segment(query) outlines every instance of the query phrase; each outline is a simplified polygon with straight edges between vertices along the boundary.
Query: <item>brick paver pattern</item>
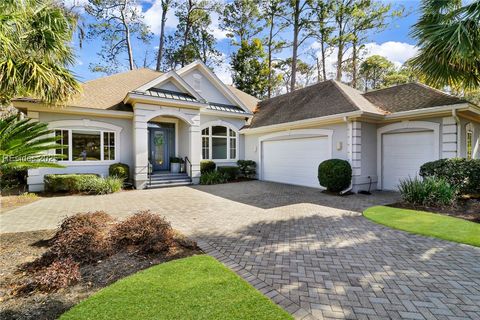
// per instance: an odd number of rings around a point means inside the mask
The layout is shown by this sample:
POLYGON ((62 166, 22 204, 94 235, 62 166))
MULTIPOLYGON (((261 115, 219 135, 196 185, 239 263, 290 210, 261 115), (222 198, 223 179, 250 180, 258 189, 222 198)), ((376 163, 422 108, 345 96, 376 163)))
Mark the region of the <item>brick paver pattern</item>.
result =
POLYGON ((54 228, 64 216, 79 212, 103 210, 121 219, 138 210, 149 209, 167 217, 175 228, 197 240, 204 251, 215 257, 240 275, 268 297, 299 319, 480 319, 480 249, 468 246, 406 233, 375 224, 362 217, 359 212, 372 205, 395 202, 399 198, 397 194, 379 192, 371 196, 355 195, 340 197, 325 195, 314 189, 258 181, 212 186, 201 186, 125 192, 103 196, 75 196, 47 198, 0 215, 0 232, 15 232, 54 228))

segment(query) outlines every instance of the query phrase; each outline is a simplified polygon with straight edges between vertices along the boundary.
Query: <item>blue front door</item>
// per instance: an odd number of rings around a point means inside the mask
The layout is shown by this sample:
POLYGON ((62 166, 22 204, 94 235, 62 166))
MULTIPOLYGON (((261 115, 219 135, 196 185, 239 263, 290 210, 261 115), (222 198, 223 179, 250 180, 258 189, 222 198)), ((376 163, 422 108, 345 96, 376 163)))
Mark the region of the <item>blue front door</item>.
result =
POLYGON ((170 157, 173 157, 175 154, 175 143, 174 128, 170 127, 156 127, 154 128, 149 128, 149 160, 153 167, 153 171, 163 171, 170 170, 170 157))

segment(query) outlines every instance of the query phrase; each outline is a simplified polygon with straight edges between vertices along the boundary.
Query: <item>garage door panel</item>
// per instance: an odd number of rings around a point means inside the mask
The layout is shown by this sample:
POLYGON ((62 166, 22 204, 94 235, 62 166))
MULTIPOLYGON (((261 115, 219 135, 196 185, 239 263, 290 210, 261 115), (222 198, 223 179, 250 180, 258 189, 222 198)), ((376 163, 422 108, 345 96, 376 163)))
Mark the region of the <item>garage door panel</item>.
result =
POLYGON ((268 141, 262 143, 263 172, 262 176, 262 180, 316 187, 320 187, 317 178, 318 165, 323 161, 329 158, 330 149, 327 137, 316 137, 314 138, 308 138, 268 141))
POLYGON ((390 190, 396 190, 401 179, 417 177, 421 165, 429 161, 435 160, 434 149, 434 136, 432 131, 425 131, 423 132, 410 132, 402 133, 384 134, 382 141, 383 145, 382 150, 382 161, 383 189, 390 190))

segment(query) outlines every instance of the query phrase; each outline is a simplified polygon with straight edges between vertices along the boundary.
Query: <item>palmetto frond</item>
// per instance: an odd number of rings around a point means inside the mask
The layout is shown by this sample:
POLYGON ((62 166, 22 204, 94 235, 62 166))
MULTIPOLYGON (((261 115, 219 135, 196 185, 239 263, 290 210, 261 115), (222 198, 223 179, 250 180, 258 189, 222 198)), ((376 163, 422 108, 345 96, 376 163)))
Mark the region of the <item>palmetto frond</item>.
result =
POLYGON ((68 67, 74 63, 74 54, 71 42, 76 21, 70 14, 49 0, 1 0, 0 5, 0 103, 8 103, 13 97, 26 96, 36 98, 47 103, 65 102, 79 92, 79 85, 70 71, 68 67))
POLYGON ((14 115, 0 121, 0 170, 11 169, 50 167, 64 167, 55 162, 60 156, 47 153, 51 150, 66 148, 64 146, 57 144, 58 139, 53 135, 53 131, 48 129, 47 124, 38 122, 34 122, 29 119, 20 120, 14 115))
POLYGON ((412 34, 418 41, 420 49, 418 55, 411 60, 412 66, 425 75, 427 82, 435 86, 447 86, 461 87, 466 90, 480 88, 480 1, 475 1, 462 7, 461 1, 429 0, 425 0, 422 7, 423 15, 413 28, 412 34))

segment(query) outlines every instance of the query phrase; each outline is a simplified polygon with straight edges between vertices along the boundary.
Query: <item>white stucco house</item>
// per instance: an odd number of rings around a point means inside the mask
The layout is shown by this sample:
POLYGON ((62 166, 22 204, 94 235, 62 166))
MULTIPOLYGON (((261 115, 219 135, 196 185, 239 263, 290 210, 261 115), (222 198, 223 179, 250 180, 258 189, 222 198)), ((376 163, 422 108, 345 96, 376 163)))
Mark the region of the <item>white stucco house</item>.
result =
POLYGON ((137 188, 142 188, 189 183, 198 183, 200 175, 200 160, 211 159, 219 166, 235 164, 238 159, 256 160, 258 179, 319 188, 317 170, 319 163, 330 158, 348 159, 353 169, 352 191, 369 188, 395 190, 400 179, 417 175, 421 164, 437 159, 456 157, 479 158, 480 107, 424 85, 413 83, 362 93, 332 79, 261 102, 249 95, 221 82, 217 76, 201 62, 195 62, 179 70, 162 73, 147 69, 138 69, 86 82, 82 85, 84 91, 65 107, 51 107, 29 98, 15 99, 14 105, 32 119, 48 123, 50 127, 68 148, 56 151, 65 155, 64 169, 29 169, 28 181, 30 192, 43 190, 43 176, 48 173, 95 173, 108 176, 108 165, 119 162, 128 164, 131 169, 131 178, 137 188), (170 157, 186 158, 186 173, 179 175, 168 174, 170 157), (149 176, 149 168, 154 172, 149 176))

